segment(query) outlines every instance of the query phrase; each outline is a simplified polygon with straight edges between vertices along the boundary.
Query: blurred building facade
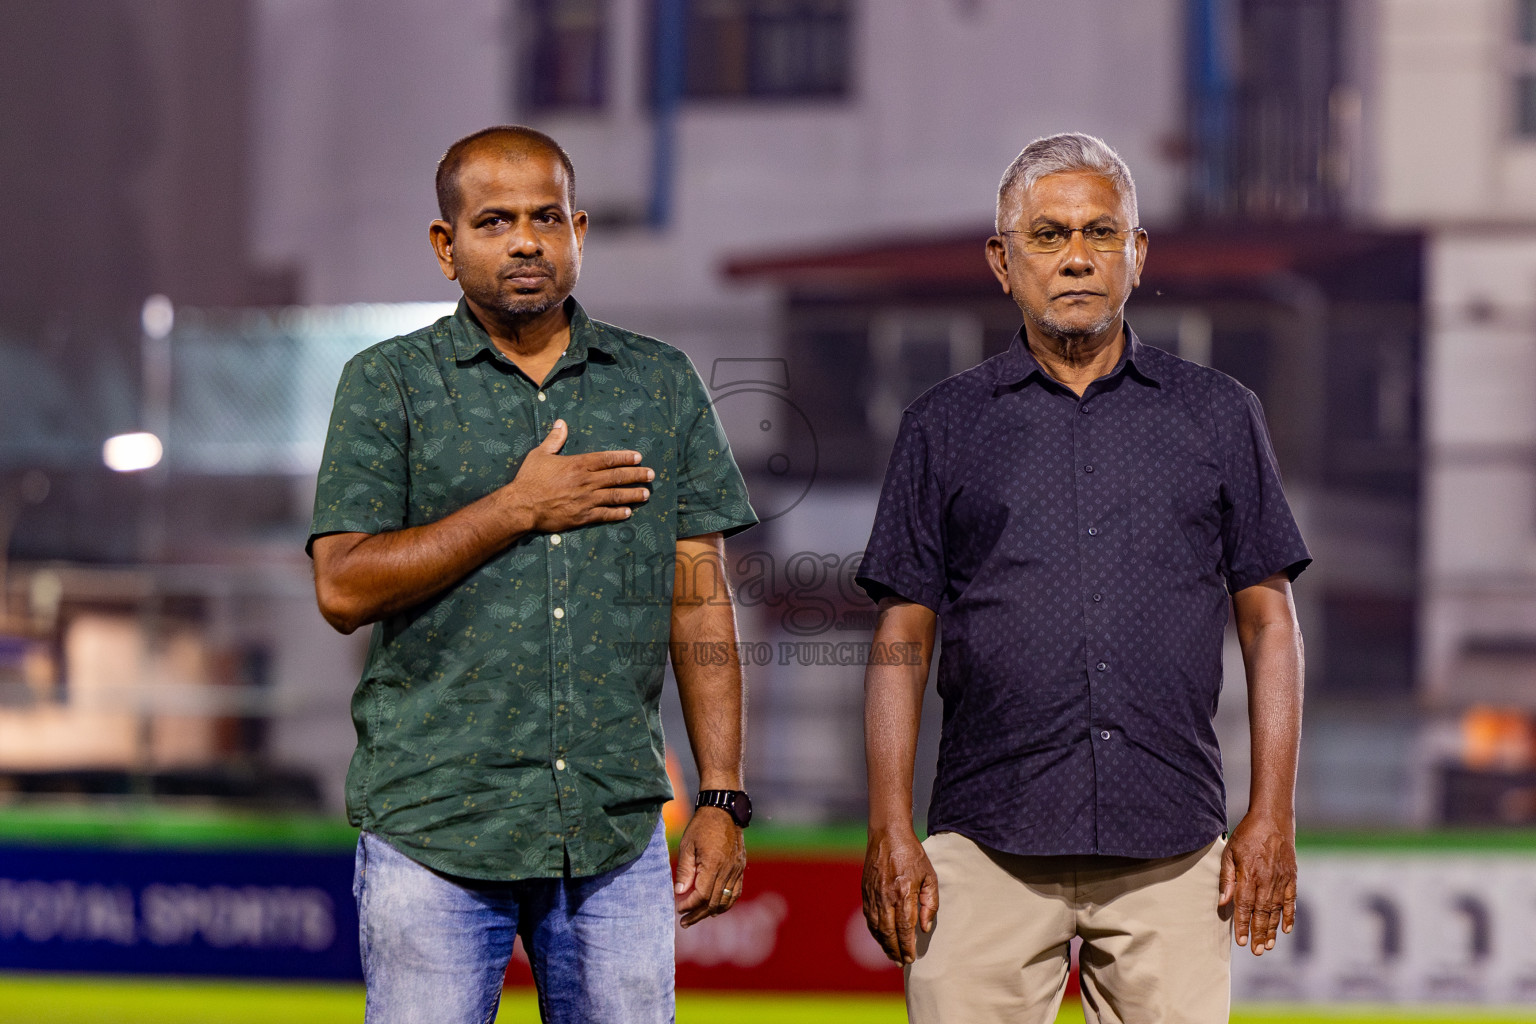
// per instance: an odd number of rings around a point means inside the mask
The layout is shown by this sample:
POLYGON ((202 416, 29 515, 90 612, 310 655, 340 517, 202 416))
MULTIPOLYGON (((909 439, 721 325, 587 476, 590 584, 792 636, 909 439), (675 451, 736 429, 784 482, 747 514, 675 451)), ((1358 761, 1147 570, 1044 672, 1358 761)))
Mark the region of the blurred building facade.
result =
POLYGON ((1536 4, 1529 0, 1442 1, 1375 5, 1372 141, 1377 156, 1367 212, 1382 223, 1420 226, 1428 238, 1422 374, 1424 403, 1418 694, 1438 724, 1426 735, 1426 759, 1438 760, 1460 747, 1465 770, 1450 770, 1429 800, 1442 818, 1528 822, 1534 800, 1530 715, 1536 708, 1536 4), (1502 739, 1490 741, 1478 723, 1503 717, 1502 739))
MULTIPOLYGON (((265 662, 278 690, 311 700, 260 740, 280 761, 314 771, 333 802, 350 745, 345 711, 357 651, 307 614, 302 543, 311 484, 300 439, 275 428, 245 463, 211 423, 306 422, 329 401, 307 385, 329 362, 301 358, 397 314, 184 314, 174 333, 183 428, 154 487, 105 473, 92 446, 142 420, 140 301, 153 291, 191 308, 451 301, 426 245, 434 162, 452 139, 492 122, 530 122, 560 138, 576 161, 578 201, 593 218, 578 296, 595 316, 658 335, 688 352, 712 387, 766 523, 731 548, 744 578, 743 636, 766 652, 753 666, 751 775, 760 806, 789 820, 862 813, 861 674, 842 652, 867 639, 871 610, 846 580, 864 543, 898 410, 930 384, 1005 346, 1019 319, 981 262, 999 174, 1026 141, 1056 130, 1088 130, 1114 144, 1135 172, 1152 254, 1129 319, 1145 339, 1234 374, 1264 399, 1293 500, 1318 560, 1297 588, 1309 656, 1309 721, 1301 793, 1305 823, 1430 822, 1444 816, 1470 706, 1536 712, 1536 171, 1536 3, 1531 0, 920 0, 447 0, 429 7, 400 0, 145 0, 80 8, 4 3, 23 100, 6 108, 41 158, 15 163, 17 216, 53 249, 0 278, 8 366, 3 461, 17 561, 197 562, 216 581, 219 562, 261 560, 286 581, 281 628, 232 646, 286 652, 265 662), (109 244, 84 261, 47 213, 85 196, 109 244), (147 558, 138 521, 158 507, 169 546, 147 558), (44 62, 79 21, 89 25, 74 65, 44 62), (121 370, 67 377, 60 364, 79 357, 121 370), (249 394, 308 395, 300 410, 249 401, 249 394), (45 499, 26 498, 28 472, 52 481, 45 499), (98 309, 99 328, 71 327, 75 310, 98 309), (76 273, 101 283, 82 305, 76 273)), ((1221 727, 1234 809, 1246 802, 1246 731, 1239 659, 1231 652, 1221 727)), ((1497 754, 1494 805, 1525 784, 1526 754, 1497 754)), ((229 623, 228 605, 202 598, 193 620, 229 623)), ((923 743, 931 760, 937 708, 930 705, 923 743)))

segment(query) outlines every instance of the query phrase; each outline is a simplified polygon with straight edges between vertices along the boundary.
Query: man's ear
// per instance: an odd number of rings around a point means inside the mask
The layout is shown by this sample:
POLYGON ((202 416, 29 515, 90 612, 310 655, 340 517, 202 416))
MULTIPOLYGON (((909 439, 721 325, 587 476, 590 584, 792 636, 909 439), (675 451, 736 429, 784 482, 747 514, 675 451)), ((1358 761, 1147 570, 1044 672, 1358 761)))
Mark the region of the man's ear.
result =
POLYGON ((988 239, 986 246, 986 259, 990 268, 1002 287, 1004 294, 1011 295, 1011 289, 1008 273, 1008 252, 1005 240, 1002 236, 994 236, 988 239))
POLYGON ((446 221, 439 219, 430 223, 429 230, 430 242, 441 271, 448 280, 456 280, 457 274, 452 255, 453 235, 453 225, 446 221))

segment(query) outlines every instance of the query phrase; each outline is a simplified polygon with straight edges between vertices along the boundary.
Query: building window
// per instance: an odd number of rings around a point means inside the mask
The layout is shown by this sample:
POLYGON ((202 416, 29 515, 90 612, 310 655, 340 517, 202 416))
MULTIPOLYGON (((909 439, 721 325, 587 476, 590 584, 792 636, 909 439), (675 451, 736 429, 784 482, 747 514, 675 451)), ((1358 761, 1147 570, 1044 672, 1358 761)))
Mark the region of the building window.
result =
POLYGON ((609 15, 607 0, 521 0, 514 30, 522 42, 521 108, 535 111, 596 110, 604 105, 606 93, 606 50, 609 15))
POLYGON ((1516 0, 1515 41, 1512 64, 1514 72, 1514 126, 1517 135, 1527 139, 1536 139, 1536 0, 1516 0))
POLYGON ((1193 40, 1200 45, 1189 54, 1190 121, 1196 138, 1192 180, 1192 209, 1200 215, 1266 221, 1302 220, 1337 217, 1350 171, 1349 140, 1358 105, 1357 95, 1344 78, 1344 0, 1233 0, 1229 3, 1191 3, 1193 40), (1236 45, 1230 48, 1220 41, 1230 36, 1236 45))
MULTIPOLYGON (((685 68, 681 87, 686 98, 837 98, 849 93, 851 0, 687 0, 683 3, 685 68)), ((652 4, 652 40, 657 37, 656 17, 662 5, 652 4)))

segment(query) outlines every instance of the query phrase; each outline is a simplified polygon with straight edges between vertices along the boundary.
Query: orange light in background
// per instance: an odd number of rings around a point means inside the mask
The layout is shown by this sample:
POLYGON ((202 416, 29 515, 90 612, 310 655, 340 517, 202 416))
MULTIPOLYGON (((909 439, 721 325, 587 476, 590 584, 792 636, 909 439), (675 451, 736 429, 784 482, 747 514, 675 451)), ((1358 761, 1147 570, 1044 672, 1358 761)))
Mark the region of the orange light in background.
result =
POLYGON ((669 747, 665 753, 665 761, 668 778, 674 797, 663 805, 662 816, 668 840, 679 837, 691 816, 691 808, 684 798, 685 790, 680 763, 674 752, 669 747))
POLYGON ((1464 714, 1461 725, 1463 760, 1468 767, 1479 770, 1515 771, 1531 767, 1536 761, 1536 731, 1529 716, 1518 710, 1480 706, 1474 706, 1464 714))

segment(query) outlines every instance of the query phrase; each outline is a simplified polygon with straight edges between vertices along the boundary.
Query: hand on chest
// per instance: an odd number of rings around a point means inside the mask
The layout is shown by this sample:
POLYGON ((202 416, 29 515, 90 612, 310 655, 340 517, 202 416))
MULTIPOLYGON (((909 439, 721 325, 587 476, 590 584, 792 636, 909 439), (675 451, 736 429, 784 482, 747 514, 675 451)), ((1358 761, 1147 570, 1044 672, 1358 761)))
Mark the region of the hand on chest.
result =
POLYGON ((654 470, 653 502, 671 491, 677 457, 677 427, 670 394, 660 388, 650 388, 614 367, 581 367, 572 372, 556 373, 540 387, 508 368, 489 365, 464 366, 445 376, 446 400, 409 403, 413 490, 456 505, 471 501, 512 480, 527 453, 546 439, 558 419, 567 423, 568 437, 559 454, 566 456, 613 450, 639 451, 643 465, 654 470))

